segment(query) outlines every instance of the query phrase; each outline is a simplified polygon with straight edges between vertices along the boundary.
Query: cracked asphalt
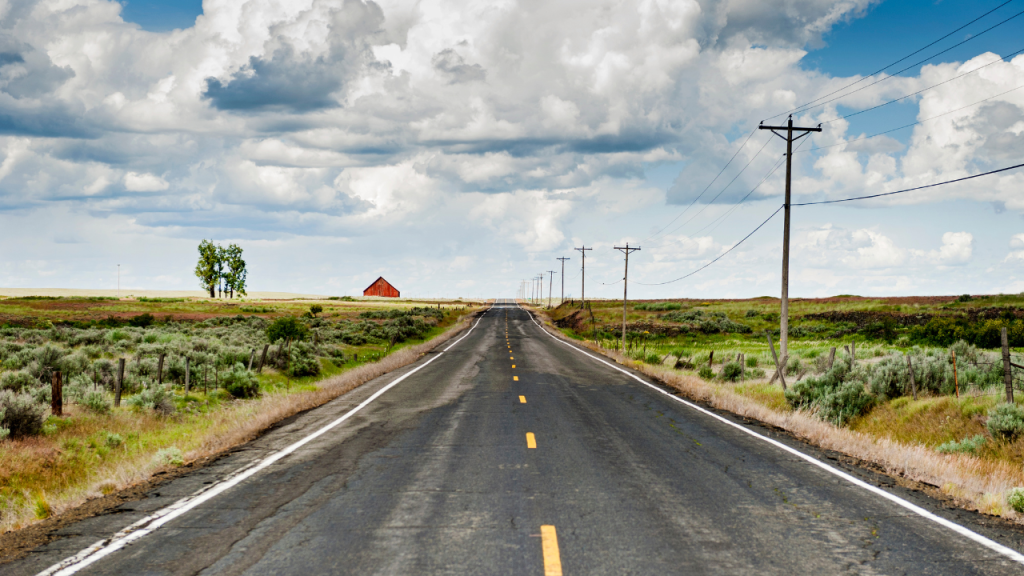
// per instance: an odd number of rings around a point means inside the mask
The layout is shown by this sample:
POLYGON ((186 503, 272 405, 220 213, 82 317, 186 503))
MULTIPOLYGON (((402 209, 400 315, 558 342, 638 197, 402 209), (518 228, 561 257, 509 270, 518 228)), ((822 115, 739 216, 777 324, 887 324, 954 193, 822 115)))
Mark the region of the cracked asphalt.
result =
MULTIPOLYGON (((490 308, 469 336, 340 425, 265 470, 134 543, 81 570, 80 574, 546 574, 554 573, 550 549, 542 544, 542 525, 557 530, 557 563, 564 574, 1019 574, 1023 566, 753 437, 647 388, 544 334, 525 311, 513 305, 490 308), (536 447, 528 447, 527 434, 532 432, 536 447)), ((194 473, 166 483, 138 501, 62 529, 57 540, 0 569, 3 574, 34 574, 140 519, 313 432, 430 358, 377 379, 326 405, 282 422, 267 434, 194 473)), ((856 475, 1019 551, 1022 532, 971 513, 951 509, 872 472, 856 469, 856 475)), ((776 433, 772 437, 835 465, 825 453, 776 433)), ((761 434, 772 432, 750 423, 761 434)))

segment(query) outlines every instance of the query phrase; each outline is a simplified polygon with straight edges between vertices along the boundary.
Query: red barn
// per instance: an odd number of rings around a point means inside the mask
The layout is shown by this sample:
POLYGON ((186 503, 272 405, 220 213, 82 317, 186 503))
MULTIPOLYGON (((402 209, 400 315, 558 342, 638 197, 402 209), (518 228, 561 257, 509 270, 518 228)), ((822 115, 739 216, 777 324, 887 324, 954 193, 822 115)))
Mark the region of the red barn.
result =
POLYGON ((380 277, 364 290, 363 295, 368 296, 392 297, 396 298, 400 297, 400 292, 382 277, 380 277))

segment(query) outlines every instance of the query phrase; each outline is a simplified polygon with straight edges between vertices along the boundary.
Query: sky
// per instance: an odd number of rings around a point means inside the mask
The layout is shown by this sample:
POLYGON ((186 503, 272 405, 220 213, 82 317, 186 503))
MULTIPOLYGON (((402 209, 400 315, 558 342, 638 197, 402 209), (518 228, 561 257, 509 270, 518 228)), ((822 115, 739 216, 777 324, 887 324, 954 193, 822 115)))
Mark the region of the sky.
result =
MULTIPOLYGON (((544 273, 556 295, 580 297, 580 246, 586 247, 586 296, 622 297, 623 244, 642 248, 629 257, 629 298, 720 298, 778 296, 781 276, 782 214, 784 186, 784 141, 757 126, 787 121, 824 129, 800 141, 793 157, 793 203, 880 194, 972 175, 1024 163, 1024 51, 1024 0, 942 1, 802 0, 472 1, 250 0, 162 1, 46 0, 0 2, 0 243, 0 286, 114 289, 120 264, 122 288, 160 290, 199 289, 193 272, 200 240, 239 244, 249 265, 249 289, 354 296, 382 274, 408 297, 514 297, 521 281, 544 273)), ((793 207, 790 297, 1018 293, 1024 289, 1024 168, 868 201, 793 207)))

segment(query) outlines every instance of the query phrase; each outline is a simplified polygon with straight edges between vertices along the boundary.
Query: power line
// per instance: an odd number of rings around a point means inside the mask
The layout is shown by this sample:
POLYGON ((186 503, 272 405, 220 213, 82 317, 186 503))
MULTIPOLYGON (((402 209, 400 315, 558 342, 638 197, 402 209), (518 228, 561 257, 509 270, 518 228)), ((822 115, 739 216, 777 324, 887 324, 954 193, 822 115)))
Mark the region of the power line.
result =
POLYGON ((665 282, 655 283, 645 283, 637 282, 637 284, 648 286, 658 286, 673 283, 689 277, 705 269, 713 264, 742 244, 761 228, 776 215, 781 211, 784 206, 780 206, 776 211, 746 236, 727 250, 717 257, 703 266, 692 272, 679 278, 665 282))
POLYGON ((735 182, 759 155, 771 140, 770 135, 769 137, 757 152, 731 181, 708 203, 699 211, 689 219, 673 229, 670 233, 676 232, 699 216, 701 214, 713 203, 735 182))
POLYGON ((876 198, 881 197, 894 195, 959 182, 1007 171, 1019 168, 1024 167, 1024 163, 973 175, 931 184, 916 187, 897 191, 864 196, 841 199, 799 203, 792 204, 795 206, 805 206, 823 204, 829 204, 876 198))
POLYGON ((861 141, 907 128, 933 120, 977 105, 1020 89, 1024 88, 1024 84, 1016 86, 1016 87, 953 110, 950 110, 937 115, 892 129, 855 139, 812 148, 808 149, 807 152, 825 149, 861 141))
POLYGON ((871 111, 922 93, 976 72, 993 64, 1005 61, 1010 58, 1024 52, 1024 49, 1022 49, 975 68, 959 75, 917 91, 869 108, 855 112, 830 120, 822 122, 826 124, 850 118, 857 115, 871 111))
POLYGON ((724 172, 744 147, 756 131, 756 129, 751 131, 746 138, 727 163, 698 196, 678 215, 667 224, 643 241, 651 239, 658 235, 670 226, 684 214, 693 206, 724 172))
MULTIPOLYGON (((1012 2, 1014 0, 1007 0, 989 11, 921 48, 883 67, 878 70, 842 87, 822 96, 787 111, 768 118, 770 120, 785 115, 808 109, 820 101, 854 86, 917 54, 975 23, 1012 2)), ((1020 15, 1019 13, 1001 22, 990 28, 928 58, 902 70, 896 74, 906 70, 955 48, 1006 22, 1020 15)))

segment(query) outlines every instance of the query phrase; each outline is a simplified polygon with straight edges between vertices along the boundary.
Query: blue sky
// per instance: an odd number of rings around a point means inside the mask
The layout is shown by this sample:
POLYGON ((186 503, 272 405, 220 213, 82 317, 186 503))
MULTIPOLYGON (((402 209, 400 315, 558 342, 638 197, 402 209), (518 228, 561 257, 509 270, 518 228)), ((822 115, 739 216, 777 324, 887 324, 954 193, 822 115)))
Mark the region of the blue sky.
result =
MULTIPOLYGON (((224 0, 199 2, 38 1, 34 10, 11 10, 0 18, 6 44, 0 50, 0 233, 15 249, 0 256, 0 284, 13 287, 114 287, 116 263, 122 263, 122 286, 151 289, 192 289, 195 246, 204 238, 245 248, 253 289, 355 295, 380 274, 411 296, 508 296, 521 280, 553 268, 567 255, 567 290, 579 294, 578 245, 595 246, 587 261, 588 296, 621 295, 621 255, 611 247, 626 241, 643 246, 629 261, 632 297, 743 297, 778 293, 781 217, 708 269, 680 282, 658 285, 696 269, 726 251, 779 207, 783 185, 780 169, 742 201, 782 157, 783 143, 757 131, 702 198, 664 233, 655 234, 694 201, 760 121, 842 87, 998 6, 1002 2, 828 1, 761 1, 530 2, 282 0, 224 0)), ((947 80, 1023 48, 1024 15, 921 66, 798 116, 798 123, 826 125, 795 157, 795 201, 839 198, 920 185, 1003 167, 1024 156, 1024 88, 1024 56, 995 64, 907 100, 842 121, 837 118, 947 80), (851 140, 939 114, 937 119, 877 139, 851 140)), ((1024 174, 1020 171, 884 200, 794 209, 792 295, 1024 292, 1024 174)), ((1024 9, 1024 0, 1015 0, 914 58, 940 51, 1024 9)))

